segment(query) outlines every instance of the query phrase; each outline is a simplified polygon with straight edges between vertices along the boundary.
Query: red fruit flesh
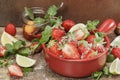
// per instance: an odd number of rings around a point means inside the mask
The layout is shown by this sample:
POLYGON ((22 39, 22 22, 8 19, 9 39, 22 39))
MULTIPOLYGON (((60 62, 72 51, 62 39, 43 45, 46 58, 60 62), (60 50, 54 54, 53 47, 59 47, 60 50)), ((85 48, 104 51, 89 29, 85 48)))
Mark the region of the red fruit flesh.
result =
POLYGON ((66 31, 69 31, 71 27, 75 25, 75 22, 71 20, 67 19, 68 20, 63 21, 62 25, 66 31))
POLYGON ((92 57, 92 51, 91 50, 86 54, 85 54, 83 58, 86 59, 92 57))
POLYGON ((62 52, 64 58, 75 59, 79 59, 80 57, 80 55, 78 51, 77 47, 73 46, 75 45, 68 43, 66 44, 65 44, 64 48, 62 50, 63 54, 62 52))
POLYGON ((5 31, 11 35, 14 36, 16 35, 16 27, 12 24, 11 23, 9 24, 5 27, 5 31))
POLYGON ((90 43, 94 44, 95 35, 92 35, 88 36, 86 40, 90 43))
POLYGON ((120 48, 116 47, 112 49, 111 53, 116 57, 120 58, 120 48))
POLYGON ((52 31, 52 35, 53 39, 60 41, 63 36, 65 35, 65 31, 59 28, 54 28, 52 31))
POLYGON ((81 43, 78 47, 79 54, 81 55, 88 52, 90 50, 82 44, 81 43))
POLYGON ((58 44, 55 44, 49 48, 50 53, 51 53, 57 56, 61 55, 62 51, 61 53, 61 50, 58 50, 58 44))
POLYGON ((3 46, 1 46, 0 49, 0 57, 4 56, 4 54, 6 50, 7 49, 3 46))
POLYGON ((13 65, 8 66, 8 70, 11 76, 22 77, 23 77, 23 73, 21 69, 18 65, 15 64, 13 65))
POLYGON ((99 52, 97 53, 101 53, 105 52, 106 49, 105 48, 103 45, 99 45, 101 46, 97 46, 92 49, 99 52))
POLYGON ((74 33, 75 38, 79 41, 79 40, 83 39, 84 33, 82 30, 76 30, 74 33))

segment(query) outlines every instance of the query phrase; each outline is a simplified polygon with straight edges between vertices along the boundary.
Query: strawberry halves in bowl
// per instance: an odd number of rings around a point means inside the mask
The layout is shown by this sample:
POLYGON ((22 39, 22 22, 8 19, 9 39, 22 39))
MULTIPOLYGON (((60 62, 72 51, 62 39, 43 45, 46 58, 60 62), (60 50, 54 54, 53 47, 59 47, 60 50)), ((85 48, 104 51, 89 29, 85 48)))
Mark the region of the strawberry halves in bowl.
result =
POLYGON ((64 53, 62 54, 66 53, 69 54, 69 56, 64 55, 62 56, 67 56, 65 57, 70 58, 69 59, 64 58, 64 57, 59 57, 55 55, 52 54, 46 46, 44 43, 42 46, 44 51, 45 59, 48 65, 52 70, 61 75, 71 77, 82 77, 89 76, 94 72, 102 69, 102 68, 105 64, 106 63, 107 53, 110 46, 110 42, 108 37, 106 36, 105 35, 104 39, 106 43, 105 46, 106 50, 103 52, 99 54, 98 55, 91 58, 81 59, 77 59, 80 57, 77 57, 81 55, 80 54, 76 54, 78 53, 76 49, 75 48, 74 46, 74 50, 75 51, 68 50, 73 47, 73 44, 71 47, 71 44, 67 44, 63 47, 65 47, 63 50, 64 53), (71 56, 70 55, 75 56, 72 59, 71 58, 70 60, 71 56), (72 51, 73 53, 76 52, 75 54, 72 55, 72 51))

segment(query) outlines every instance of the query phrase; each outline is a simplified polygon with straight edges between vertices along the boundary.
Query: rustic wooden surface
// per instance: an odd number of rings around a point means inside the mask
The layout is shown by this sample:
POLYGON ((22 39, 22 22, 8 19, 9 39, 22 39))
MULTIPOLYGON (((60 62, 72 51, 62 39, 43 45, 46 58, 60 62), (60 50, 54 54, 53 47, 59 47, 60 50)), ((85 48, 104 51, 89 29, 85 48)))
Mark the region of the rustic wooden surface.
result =
MULTIPOLYGON (((34 68, 34 72, 29 73, 28 76, 21 78, 13 78, 13 77, 9 80, 92 80, 92 78, 91 77, 79 78, 70 78, 62 76, 54 72, 50 69, 49 68, 46 63, 44 59, 43 53, 42 52, 40 53, 36 54, 32 57, 37 60, 37 63, 34 68)), ((22 28, 17 28, 17 33, 16 38, 19 39, 25 40, 23 37, 22 32, 22 28)), ((120 76, 115 76, 111 77, 107 78, 109 77, 103 77, 99 80, 120 80, 120 76)), ((2 33, 4 30, 5 29, 1 27, 0 30, 0 38, 2 34, 2 33)), ((115 35, 112 35, 113 38, 115 35)), ((27 41, 27 43, 31 43, 29 42, 27 41)))
POLYGON ((37 6, 44 7, 42 8, 46 9, 51 5, 56 4, 54 5, 58 5, 62 2, 64 2, 64 6, 59 10, 58 14, 63 16, 63 19, 72 19, 76 22, 82 22, 86 23, 87 20, 99 19, 101 21, 106 19, 107 18, 112 18, 116 20, 116 21, 120 21, 120 0, 0 0, 0 26, 4 26, 9 23, 11 22, 15 24, 17 26, 22 26, 23 22, 22 24, 22 13, 24 9, 25 6, 29 7, 33 7, 37 6))

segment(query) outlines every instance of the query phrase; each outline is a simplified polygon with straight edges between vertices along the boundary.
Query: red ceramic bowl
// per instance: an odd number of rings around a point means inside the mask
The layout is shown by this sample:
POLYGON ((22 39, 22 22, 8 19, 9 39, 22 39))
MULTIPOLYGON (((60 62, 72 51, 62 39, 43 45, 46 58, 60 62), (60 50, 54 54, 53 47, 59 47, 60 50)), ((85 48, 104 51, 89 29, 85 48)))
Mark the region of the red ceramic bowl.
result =
POLYGON ((47 49, 44 43, 43 46, 42 44, 44 50, 45 56, 46 61, 48 65, 52 70, 61 75, 69 77, 84 77, 89 76, 94 72, 98 70, 101 70, 104 65, 105 65, 107 57, 107 53, 110 46, 110 42, 108 37, 106 36, 105 35, 105 40, 107 44, 106 45, 106 51, 103 53, 99 54, 96 56, 88 59, 78 60, 73 60, 65 59, 52 55, 47 49))

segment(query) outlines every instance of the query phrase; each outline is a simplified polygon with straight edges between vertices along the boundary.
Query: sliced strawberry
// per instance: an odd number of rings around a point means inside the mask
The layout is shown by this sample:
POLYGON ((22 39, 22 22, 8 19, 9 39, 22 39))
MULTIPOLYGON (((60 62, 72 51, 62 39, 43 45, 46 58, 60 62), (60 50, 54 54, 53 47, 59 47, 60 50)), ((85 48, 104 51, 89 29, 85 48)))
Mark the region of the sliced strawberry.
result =
POLYGON ((56 43, 50 47, 49 50, 51 53, 58 56, 62 54, 61 50, 58 49, 58 44, 56 43))
POLYGON ((68 43, 75 45, 73 46, 78 47, 78 42, 76 41, 71 40, 67 42, 70 42, 68 43))
POLYGON ((0 57, 4 56, 6 50, 5 46, 0 46, 0 57))
POLYGON ((65 44, 63 49, 62 50, 63 54, 62 52, 64 58, 77 59, 81 58, 80 57, 80 55, 78 51, 77 47, 70 43, 66 43, 68 44, 65 44))
POLYGON ((88 47, 86 47, 82 44, 81 43, 78 47, 79 54, 81 55, 88 52, 89 51, 88 47))
POLYGON ((8 70, 11 76, 22 77, 23 77, 23 73, 21 69, 18 65, 14 64, 15 65, 10 65, 8 66, 8 70))
POLYGON ((5 31, 11 35, 14 36, 16 35, 16 27, 12 24, 11 23, 9 24, 5 27, 5 31))
POLYGON ((79 42, 79 40, 83 39, 84 36, 84 32, 80 29, 78 30, 77 30, 73 33, 77 41, 78 40, 79 42))
POLYGON ((92 55, 92 51, 91 50, 86 54, 84 55, 84 59, 90 58, 92 55))
POLYGON ((52 35, 53 39, 60 41, 63 36, 65 35, 65 31, 59 28, 54 28, 52 31, 52 35))
POLYGON ((86 54, 84 54, 83 59, 85 59, 93 57, 97 55, 97 54, 98 53, 93 50, 88 50, 90 51, 86 54))
POLYGON ((94 44, 95 35, 92 35, 88 36, 86 40, 90 43, 94 44))
POLYGON ((104 45, 96 45, 98 46, 94 47, 93 48, 94 51, 98 51, 98 53, 102 53, 105 52, 105 48, 104 45))

